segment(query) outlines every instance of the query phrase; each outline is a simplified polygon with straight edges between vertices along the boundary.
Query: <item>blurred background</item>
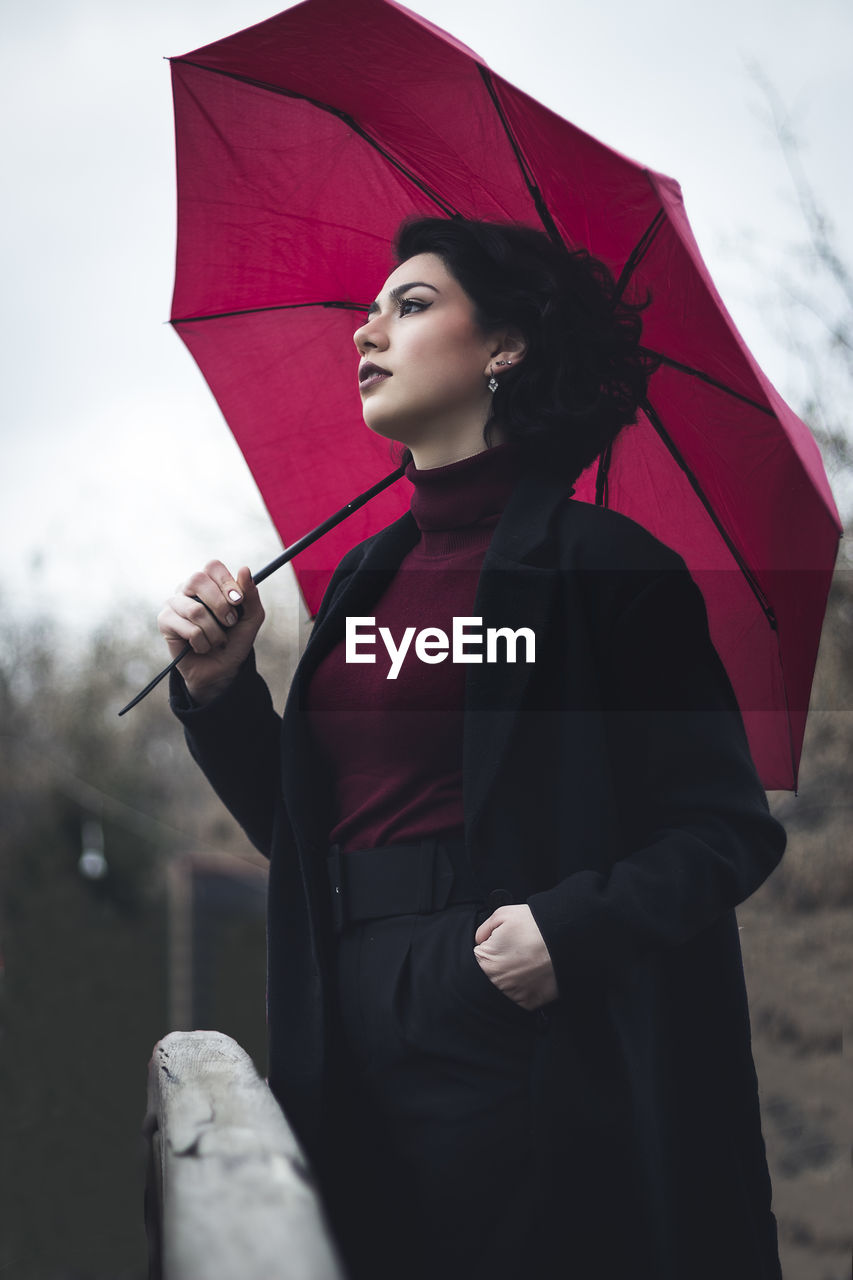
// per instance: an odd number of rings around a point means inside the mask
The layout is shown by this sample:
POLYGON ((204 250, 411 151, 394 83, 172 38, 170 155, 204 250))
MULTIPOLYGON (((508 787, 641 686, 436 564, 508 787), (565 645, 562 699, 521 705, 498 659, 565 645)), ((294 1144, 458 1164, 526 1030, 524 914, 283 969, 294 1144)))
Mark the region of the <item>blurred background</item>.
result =
MULTIPOLYGON (((0 356, 3 362, 0 647, 0 1277, 18 1280, 138 1280, 147 1273, 141 1201, 146 1157, 141 1134, 148 1060, 155 1041, 172 1028, 213 1027, 237 1038, 264 1074, 264 865, 198 776, 160 689, 123 720, 115 713, 164 662, 154 617, 175 584, 211 557, 258 568, 281 546, 215 402, 167 320, 174 258, 174 155, 167 55, 180 54, 272 15, 276 7, 239 0, 42 0, 6 10, 2 52, 4 302, 0 356)), ((853 10, 838 0, 725 0, 689 7, 623 0, 420 0, 408 5, 479 52, 495 70, 610 146, 679 180, 697 240, 728 308, 766 373, 818 437, 847 528, 853 515, 853 228, 853 169, 847 159, 853 111, 853 10)), ((770 796, 790 835, 783 865, 738 913, 752 1010, 754 1043, 786 1280, 841 1280, 849 1274, 852 1092, 844 1075, 843 1032, 852 1028, 853 898, 848 760, 853 739, 853 557, 842 539, 814 691, 798 794, 770 796)), ((280 709, 308 625, 288 568, 262 588, 268 611, 259 656, 280 709)))

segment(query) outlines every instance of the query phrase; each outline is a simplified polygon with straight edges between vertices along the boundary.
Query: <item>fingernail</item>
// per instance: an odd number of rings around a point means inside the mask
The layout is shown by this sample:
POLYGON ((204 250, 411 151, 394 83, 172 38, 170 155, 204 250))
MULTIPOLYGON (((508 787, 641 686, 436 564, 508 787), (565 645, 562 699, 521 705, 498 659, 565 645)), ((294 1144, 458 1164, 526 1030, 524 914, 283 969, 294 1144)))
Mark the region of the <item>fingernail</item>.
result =
POLYGON ((238 591, 234 589, 231 589, 228 594, 228 598, 233 602, 238 602, 242 600, 242 594, 238 591))
POLYGON ((233 612, 229 612, 226 616, 226 621, 227 625, 232 626, 236 623, 237 619, 237 615, 233 612))

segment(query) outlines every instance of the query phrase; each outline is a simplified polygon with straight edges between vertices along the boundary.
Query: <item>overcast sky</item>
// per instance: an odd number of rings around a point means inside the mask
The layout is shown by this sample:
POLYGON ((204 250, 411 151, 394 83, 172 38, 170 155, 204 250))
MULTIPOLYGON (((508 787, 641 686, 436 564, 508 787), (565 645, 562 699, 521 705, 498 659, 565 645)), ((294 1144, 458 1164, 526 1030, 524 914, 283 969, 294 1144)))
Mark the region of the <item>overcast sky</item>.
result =
MULTIPOLYGON (((5 12, 2 56, 4 200, 1 208, 4 253, 1 535, 5 552, 1 592, 8 611, 50 608, 79 627, 136 597, 152 614, 180 578, 212 555, 257 566, 275 555, 280 545, 229 431, 186 350, 168 325, 174 254, 174 155, 167 55, 180 54, 270 16, 276 9, 257 0, 45 0, 26 6, 20 0, 5 12)), ((853 170, 848 161, 853 111, 853 7, 841 0, 724 0, 690 5, 643 0, 416 0, 408 5, 477 50, 496 71, 590 133, 642 163, 678 178, 700 247, 730 311, 772 380, 797 408, 803 377, 781 337, 783 318, 762 281, 761 264, 787 261, 805 232, 784 159, 767 121, 767 103, 748 68, 756 62, 783 97, 802 139, 804 164, 849 260, 853 259, 853 170)))

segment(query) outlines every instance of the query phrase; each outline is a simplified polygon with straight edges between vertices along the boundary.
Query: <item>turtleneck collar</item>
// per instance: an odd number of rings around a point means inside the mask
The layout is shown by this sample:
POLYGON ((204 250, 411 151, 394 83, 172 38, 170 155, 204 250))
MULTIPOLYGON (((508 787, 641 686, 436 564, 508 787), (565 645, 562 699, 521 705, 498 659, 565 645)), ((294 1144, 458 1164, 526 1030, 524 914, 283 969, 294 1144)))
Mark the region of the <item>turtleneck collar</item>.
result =
POLYGON ((440 467, 419 471, 411 460, 405 470, 405 476, 415 486, 411 501, 411 510, 420 530, 456 529, 477 524, 485 517, 501 513, 514 486, 519 466, 518 449, 514 442, 508 442, 440 467))
POLYGON ((411 460, 405 470, 405 476, 414 486, 410 509, 421 532, 420 554, 431 557, 448 555, 486 545, 513 489, 519 469, 519 450, 515 442, 507 442, 441 467, 419 470, 411 460))

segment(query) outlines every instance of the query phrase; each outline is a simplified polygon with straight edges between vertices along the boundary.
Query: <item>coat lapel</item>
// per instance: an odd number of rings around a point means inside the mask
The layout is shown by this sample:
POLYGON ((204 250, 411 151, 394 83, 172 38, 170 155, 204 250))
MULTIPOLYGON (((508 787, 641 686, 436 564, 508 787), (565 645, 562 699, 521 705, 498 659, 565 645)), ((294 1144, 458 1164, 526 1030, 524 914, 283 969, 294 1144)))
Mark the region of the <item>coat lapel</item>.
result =
POLYGON ((375 605, 396 573, 401 561, 418 540, 420 533, 411 512, 406 512, 403 516, 378 534, 355 571, 340 584, 326 611, 318 621, 309 639, 295 674, 294 682, 304 689, 319 662, 344 635, 346 617, 366 614, 375 605))
MULTIPOLYGON (((542 645, 558 601, 559 567, 540 551, 547 540, 553 513, 567 494, 566 486, 532 470, 522 473, 500 519, 484 559, 473 612, 482 618, 483 631, 489 627, 530 628, 536 636, 538 661, 542 659, 542 645)), ((476 829, 497 778, 536 667, 534 663, 520 662, 471 665, 466 675, 463 758, 463 791, 467 845, 470 849, 476 846, 476 829)))

